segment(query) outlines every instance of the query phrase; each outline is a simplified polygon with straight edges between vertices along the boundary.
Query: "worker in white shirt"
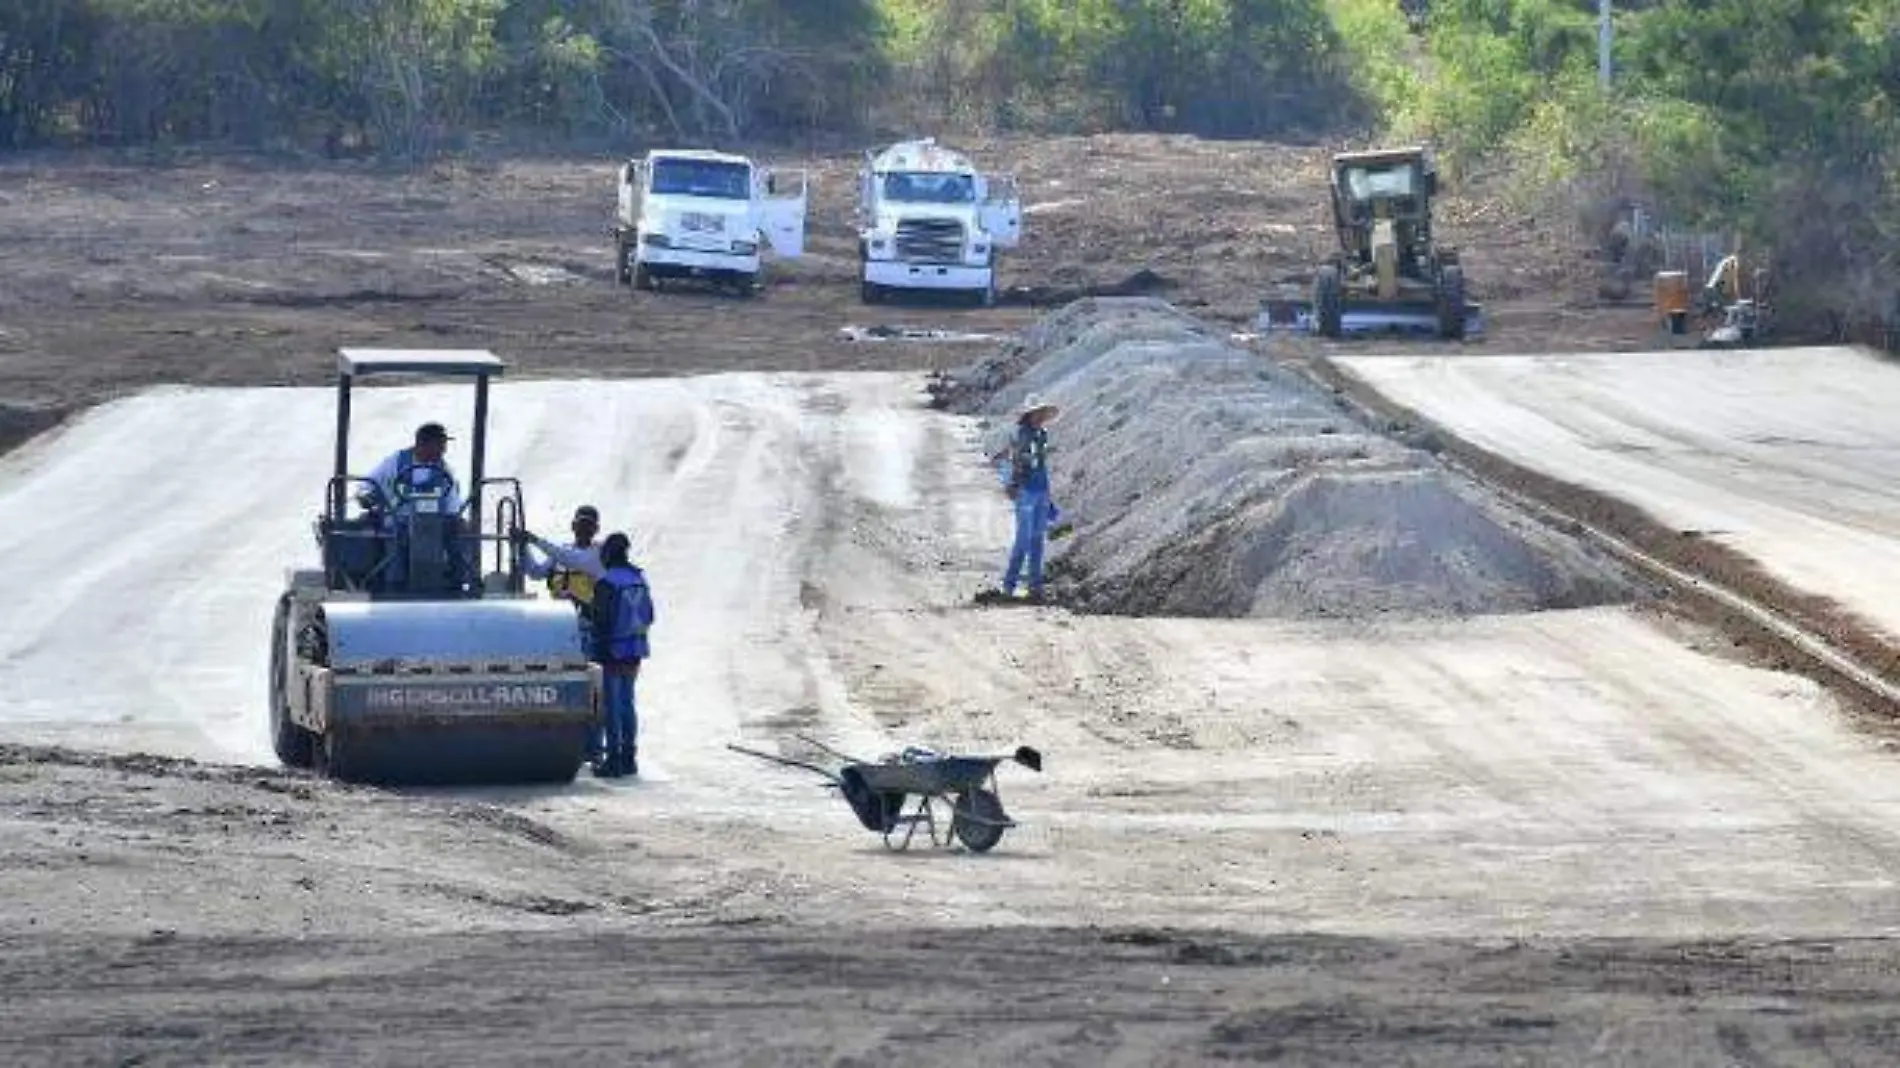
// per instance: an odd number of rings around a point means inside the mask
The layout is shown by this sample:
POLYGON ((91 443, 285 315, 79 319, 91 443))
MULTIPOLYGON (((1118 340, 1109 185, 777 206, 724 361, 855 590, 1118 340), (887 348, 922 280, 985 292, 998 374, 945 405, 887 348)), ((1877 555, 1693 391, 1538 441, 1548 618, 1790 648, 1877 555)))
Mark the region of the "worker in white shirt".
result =
MULTIPOLYGON (((525 551, 535 544, 527 541, 523 554, 523 570, 531 578, 547 581, 549 590, 554 596, 572 601, 584 608, 591 607, 594 579, 587 569, 561 565, 551 557, 543 561, 537 561, 533 552, 525 551)), ((583 504, 576 509, 571 521, 572 541, 562 546, 564 550, 583 553, 598 568, 600 556, 599 544, 595 541, 599 528, 599 512, 594 506, 583 504)))
MULTIPOLYGON (((596 574, 602 572, 600 543, 595 540, 599 527, 599 512, 593 505, 584 504, 576 508, 571 521, 572 541, 557 547, 543 549, 546 559, 537 560, 534 550, 546 545, 521 530, 521 559, 524 573, 535 580, 546 580, 552 596, 575 603, 582 621, 582 642, 589 658, 595 656, 592 606, 596 574), (569 554, 566 560, 558 559, 557 554, 569 554)), ((588 756, 591 763, 600 764, 607 752, 607 721, 605 715, 590 735, 588 756)))
POLYGON ((618 532, 609 535, 594 554, 559 546, 524 530, 519 535, 561 564, 588 572, 594 579, 594 607, 588 618, 593 632, 589 656, 603 668, 603 721, 595 772, 600 778, 638 774, 637 753, 638 720, 634 688, 642 662, 650 656, 649 632, 657 614, 644 572, 630 561, 630 538, 618 532))

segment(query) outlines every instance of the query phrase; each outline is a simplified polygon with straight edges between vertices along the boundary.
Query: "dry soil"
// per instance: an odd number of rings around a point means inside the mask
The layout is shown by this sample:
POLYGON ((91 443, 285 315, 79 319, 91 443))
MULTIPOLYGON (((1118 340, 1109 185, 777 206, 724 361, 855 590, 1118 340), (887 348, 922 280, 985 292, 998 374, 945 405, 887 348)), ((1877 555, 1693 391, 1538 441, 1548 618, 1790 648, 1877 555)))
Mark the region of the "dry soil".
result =
MULTIPOLYGON (((974 418, 928 411, 922 371, 967 363, 967 346, 846 340, 847 326, 934 326, 991 334, 1027 325, 1068 297, 1138 279, 1224 330, 1246 330, 1265 286, 1306 270, 1323 234, 1318 150, 1141 137, 982 145, 1031 191, 1028 244, 1004 269, 1016 292, 997 310, 861 308, 850 280, 846 157, 819 158, 813 252, 753 303, 684 292, 634 297, 613 285, 605 229, 613 160, 506 161, 408 175, 209 158, 153 169, 61 156, 0 164, 0 432, 19 438, 69 411, 154 384, 233 387, 127 396, 0 460, 0 960, 4 1058, 15 1063, 530 1063, 649 1054, 677 1063, 1544 1063, 1892 1063, 1900 783, 1891 754, 1810 681, 1738 662, 1715 636, 1626 605, 1452 618, 1152 619, 970 607, 1000 567, 1009 527, 974 418), (529 482, 530 522, 549 532, 584 498, 633 531, 661 602, 655 657, 642 679, 643 778, 550 790, 378 791, 327 784, 274 768, 263 738, 264 643, 283 569, 305 562, 327 454, 328 397, 320 387, 337 344, 487 345, 539 379, 497 394, 495 453, 529 482), (904 744, 1045 749, 1048 770, 1003 769, 1004 800, 1022 823, 992 855, 887 852, 815 778, 724 749, 728 741, 808 756, 801 733, 871 757, 904 744), (653 376, 606 387, 559 378, 653 376)), ((1640 344, 1641 311, 1597 309, 1545 237, 1483 204, 1448 207, 1493 327, 1472 352, 1640 344)), ((452 393, 388 390, 361 405, 363 454, 466 402, 452 393)))

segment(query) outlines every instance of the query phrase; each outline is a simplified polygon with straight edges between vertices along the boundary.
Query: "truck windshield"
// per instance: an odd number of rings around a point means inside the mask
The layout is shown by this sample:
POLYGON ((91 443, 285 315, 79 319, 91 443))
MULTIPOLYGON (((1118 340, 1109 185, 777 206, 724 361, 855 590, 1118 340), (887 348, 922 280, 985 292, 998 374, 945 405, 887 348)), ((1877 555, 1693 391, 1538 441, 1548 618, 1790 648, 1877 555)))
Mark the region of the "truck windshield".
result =
POLYGON ((924 172, 886 172, 882 178, 882 195, 884 199, 899 202, 954 204, 974 203, 976 197, 974 178, 967 174, 924 172))
POLYGON ((750 168, 743 164, 731 162, 673 158, 659 158, 652 163, 651 192, 655 194, 696 196, 743 200, 749 200, 751 196, 750 168))
POLYGON ((1381 168, 1355 167, 1347 169, 1346 176, 1349 194, 1356 200, 1413 196, 1415 191, 1415 168, 1409 165, 1400 165, 1381 168))

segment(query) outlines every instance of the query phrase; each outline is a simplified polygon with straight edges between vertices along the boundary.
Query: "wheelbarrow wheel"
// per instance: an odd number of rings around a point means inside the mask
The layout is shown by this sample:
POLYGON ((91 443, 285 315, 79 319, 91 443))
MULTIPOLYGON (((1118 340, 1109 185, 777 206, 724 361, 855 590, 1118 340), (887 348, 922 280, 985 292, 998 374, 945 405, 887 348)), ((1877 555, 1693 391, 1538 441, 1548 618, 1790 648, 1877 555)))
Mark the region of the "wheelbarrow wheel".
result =
POLYGON ((953 808, 952 833, 967 848, 976 853, 987 852, 999 843, 1006 829, 1006 817, 1000 800, 994 792, 981 788, 974 788, 957 796, 953 808))

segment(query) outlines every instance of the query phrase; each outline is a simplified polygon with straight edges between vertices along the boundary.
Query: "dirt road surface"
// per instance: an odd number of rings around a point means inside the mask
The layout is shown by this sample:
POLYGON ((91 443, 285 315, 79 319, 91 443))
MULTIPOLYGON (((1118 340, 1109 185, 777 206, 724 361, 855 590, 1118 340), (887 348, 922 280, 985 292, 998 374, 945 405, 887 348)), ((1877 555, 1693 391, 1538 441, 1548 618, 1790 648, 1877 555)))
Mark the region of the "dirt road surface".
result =
MULTIPOLYGON (((605 231, 614 160, 456 162, 416 173, 219 157, 133 167, 103 157, 17 156, 0 167, 0 450, 111 399, 0 461, 0 1001, 0 1061, 23 1064, 571 1063, 579 1059, 719 1064, 1185 1064, 1261 1060, 1334 1065, 1894 1063, 1899 781, 1890 751, 1810 681, 1743 663, 1721 639, 1640 605, 1416 622, 1146 619, 967 605, 997 572, 1010 528, 968 420, 922 411, 922 371, 966 362, 973 345, 851 342, 840 331, 879 324, 1007 334, 1086 292, 1155 292, 1223 330, 1245 331, 1271 286, 1299 286, 1326 244, 1321 150, 1150 136, 978 142, 980 156, 1023 176, 1028 230, 997 309, 858 304, 847 215, 854 154, 765 153, 816 170, 809 258, 777 267, 761 300, 617 289, 605 231), (263 732, 264 643, 284 569, 304 563, 328 455, 329 399, 320 387, 338 344, 489 346, 514 364, 495 411, 495 462, 528 478, 529 521, 553 534, 581 499, 632 530, 661 602, 655 657, 642 679, 643 779, 536 790, 388 791, 341 787, 275 768, 263 732), (991 855, 888 854, 816 780, 726 751, 727 741, 796 752, 795 731, 871 757, 905 743, 1045 749, 1046 773, 1004 768, 1003 798, 1023 824, 991 855)), ((1640 308, 1598 307, 1578 249, 1492 203, 1449 198, 1442 232, 1464 247, 1491 332, 1468 353, 1635 348, 1649 329, 1640 308)), ((399 443, 420 418, 462 419, 463 395, 381 389, 360 397, 359 457, 399 443)), ((1272 338, 1272 356, 1386 349, 1272 338)))
MULTIPOLYGON (((331 401, 322 389, 161 391, 97 410, 0 466, 0 582, 20 600, 0 625, 6 752, 0 767, 0 935, 22 1059, 185 1062, 243 1054, 297 1061, 430 1055, 514 1063, 604 1044, 703 1063, 869 1063, 889 1058, 1178 1063, 1277 1055, 1336 1063, 1467 1063, 1560 1050, 1579 1062, 1730 1063, 1746 1049, 1771 1059, 1818 1034, 1853 1058, 1889 1043, 1887 945, 1834 946, 1900 928, 1900 781, 1889 755, 1810 682, 1725 660, 1710 638, 1627 607, 1393 625, 1072 617, 1057 609, 971 609, 968 594, 993 578, 1007 525, 970 421, 923 410, 917 375, 733 375, 595 385, 538 381, 498 389, 492 448, 531 485, 529 521, 550 530, 583 498, 633 530, 661 605, 655 656, 643 678, 643 780, 557 789, 393 793, 323 784, 270 769, 261 713, 269 609, 284 567, 306 560, 331 401), (797 752, 796 731, 869 755, 919 741, 955 748, 1043 747, 1048 772, 1004 769, 1004 799, 1024 822, 992 856, 888 855, 815 780, 724 750, 727 741, 797 752), (106 552, 74 554, 71 531, 114 531, 140 517, 106 552), (321 1027, 299 1008, 341 998, 357 1010, 321 1027), (239 453, 268 478, 211 477, 239 453), (625 446, 609 454, 589 446, 609 429, 625 446)), ((459 391, 375 390, 360 403, 357 442, 400 442, 420 411, 454 422, 459 391)))
POLYGON ((1378 391, 1478 447, 1566 482, 1617 496, 1676 529, 1737 550, 1795 589, 1830 599, 1900 643, 1900 492, 1892 475, 1900 461, 1900 365, 1867 351, 1848 348, 1791 348, 1735 352, 1705 351, 1446 359, 1429 356, 1343 357, 1334 362, 1378 391))

